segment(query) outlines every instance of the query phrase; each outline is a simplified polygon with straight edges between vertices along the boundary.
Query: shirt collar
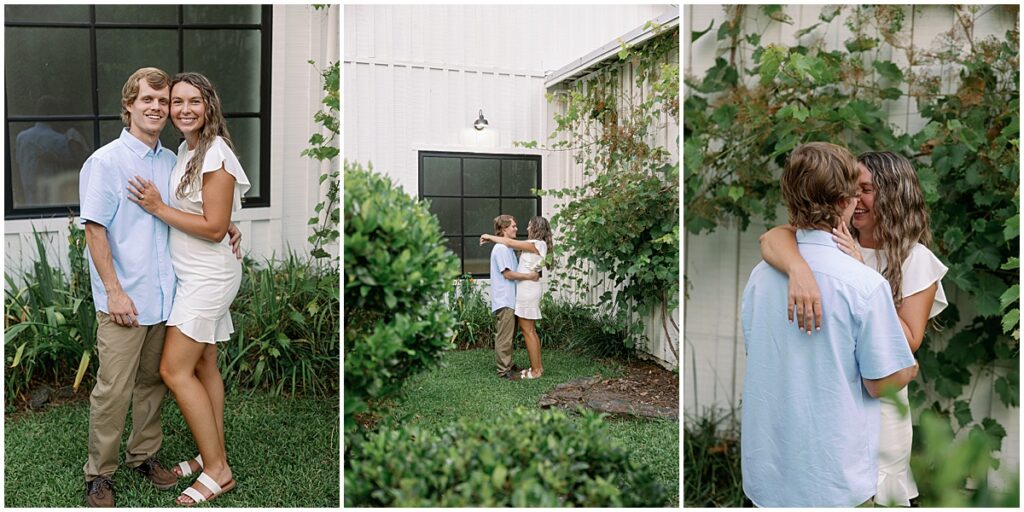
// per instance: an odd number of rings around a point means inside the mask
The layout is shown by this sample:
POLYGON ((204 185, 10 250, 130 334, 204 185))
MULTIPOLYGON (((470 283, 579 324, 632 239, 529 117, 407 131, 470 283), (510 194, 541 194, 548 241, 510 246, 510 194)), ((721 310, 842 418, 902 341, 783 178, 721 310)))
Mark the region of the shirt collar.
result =
POLYGON ((158 137, 156 147, 151 149, 148 145, 143 142, 130 133, 127 127, 122 129, 119 139, 123 143, 135 154, 141 159, 145 158, 147 156, 152 152, 154 156, 159 155, 161 151, 165 150, 158 137))
POLYGON ((836 247, 836 243, 832 240, 833 234, 826 231, 815 229, 798 229, 796 233, 797 243, 800 244, 807 244, 822 245, 836 247))

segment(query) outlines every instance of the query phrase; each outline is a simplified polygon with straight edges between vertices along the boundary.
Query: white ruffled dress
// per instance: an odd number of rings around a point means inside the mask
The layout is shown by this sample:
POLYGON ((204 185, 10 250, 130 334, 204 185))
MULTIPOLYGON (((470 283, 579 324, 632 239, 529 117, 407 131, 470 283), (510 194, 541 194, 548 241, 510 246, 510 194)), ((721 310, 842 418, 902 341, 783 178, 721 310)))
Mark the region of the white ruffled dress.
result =
MULTIPOLYGON (((167 325, 176 327, 196 342, 213 343, 228 340, 234 329, 229 310, 241 284, 241 265, 232 252, 228 236, 219 242, 211 242, 172 228, 169 239, 172 264, 177 278, 175 295, 167 325)), ((223 168, 236 179, 232 202, 232 214, 241 209, 241 197, 250 188, 250 184, 237 158, 221 137, 217 137, 208 150, 200 169, 203 174, 223 168)), ((201 186, 196 186, 186 198, 178 199, 175 191, 182 180, 187 163, 194 155, 194 151, 189 151, 185 141, 179 146, 177 163, 171 175, 171 206, 190 213, 203 214, 203 196, 201 186)))
MULTIPOLYGON (((542 279, 537 281, 525 280, 517 281, 516 288, 516 304, 514 313, 516 317, 527 319, 541 319, 540 303, 544 290, 544 281, 542 279)), ((545 242, 541 240, 526 240, 535 245, 539 253, 523 251, 520 258, 517 272, 524 273, 538 271, 545 257, 548 249, 545 242)))
MULTIPOLYGON (((917 497, 919 493, 910 466, 910 459, 912 443, 912 421, 910 416, 903 417, 899 411, 898 405, 892 400, 883 397, 880 404, 881 420, 878 465, 879 473, 874 503, 885 506, 909 506, 911 498, 917 497)), ((918 243, 911 251, 902 265, 901 295, 905 298, 926 289, 933 283, 937 283, 937 288, 928 318, 938 315, 948 304, 941 281, 948 269, 928 248, 918 243)), ((867 265, 881 272, 886 266, 886 258, 883 252, 861 247, 860 251, 867 265)), ((896 400, 909 407, 907 387, 896 394, 896 400)))

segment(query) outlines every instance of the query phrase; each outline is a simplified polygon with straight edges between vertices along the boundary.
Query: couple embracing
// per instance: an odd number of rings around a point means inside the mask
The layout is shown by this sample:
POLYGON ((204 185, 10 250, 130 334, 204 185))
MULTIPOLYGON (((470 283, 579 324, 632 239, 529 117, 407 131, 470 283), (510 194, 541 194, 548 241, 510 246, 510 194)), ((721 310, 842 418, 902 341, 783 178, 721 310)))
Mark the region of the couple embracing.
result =
POLYGON ((744 492, 757 507, 844 507, 882 505, 909 506, 918 493, 910 465, 912 428, 910 415, 899 412, 908 406, 906 386, 919 370, 913 354, 920 346, 929 320, 948 306, 940 280, 948 270, 928 248, 931 238, 924 198, 915 172, 908 159, 890 152, 867 152, 856 158, 845 148, 817 141, 796 147, 787 160, 780 185, 790 224, 773 229, 761 237, 763 261, 752 270, 743 298, 742 318, 747 358, 743 395, 741 454, 744 492))
POLYGON ((495 243, 490 256, 490 289, 492 313, 496 315, 496 331, 495 346, 498 375, 509 380, 534 379, 541 377, 544 371, 541 356, 540 340, 535 327, 535 321, 541 318, 540 303, 545 289, 539 272, 548 252, 552 247, 552 235, 549 223, 544 217, 536 216, 529 221, 526 241, 516 240, 517 226, 515 218, 510 215, 500 215, 493 220, 495 235, 483 234, 480 238, 480 245, 490 242, 495 243), (513 343, 516 318, 522 332, 531 366, 524 370, 513 363, 513 343), (521 257, 517 260, 515 251, 521 251, 521 257))
POLYGON ((132 430, 126 446, 125 463, 164 491, 176 487, 178 479, 201 471, 196 481, 177 498, 176 504, 188 506, 212 499, 236 486, 226 457, 224 435, 224 388, 217 361, 217 343, 228 340, 233 330, 229 308, 241 284, 240 234, 230 217, 241 208, 241 197, 251 186, 234 153, 217 91, 205 76, 197 73, 180 73, 172 78, 158 68, 142 68, 133 73, 122 88, 121 115, 125 127, 118 138, 97 150, 84 164, 80 174, 80 215, 85 232, 97 321, 98 376, 90 397, 88 457, 84 469, 89 507, 114 507, 113 476, 118 467, 120 441, 129 405, 132 409, 132 430), (168 471, 155 457, 162 444, 161 405, 168 388, 173 392, 200 454, 168 471), (158 140, 169 116, 183 139, 176 156, 158 140))

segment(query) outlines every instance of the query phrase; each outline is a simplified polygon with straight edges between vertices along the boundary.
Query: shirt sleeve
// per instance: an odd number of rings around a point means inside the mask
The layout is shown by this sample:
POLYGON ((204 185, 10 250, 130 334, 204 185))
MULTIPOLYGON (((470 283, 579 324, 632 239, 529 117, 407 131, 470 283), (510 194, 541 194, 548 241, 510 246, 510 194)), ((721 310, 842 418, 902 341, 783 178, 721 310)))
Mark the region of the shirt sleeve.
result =
POLYGON ((109 227, 117 211, 123 191, 121 189, 117 173, 107 168, 105 162, 92 156, 84 164, 80 173, 80 221, 83 225, 87 220, 108 227, 109 227))
MULTIPOLYGON (((241 197, 250 189, 250 183, 236 156, 224 140, 218 136, 207 150, 200 172, 203 174, 223 169, 235 178, 235 191, 233 195, 233 211, 241 210, 241 197)), ((201 203, 202 199, 201 189, 193 191, 195 201, 201 203)))
POLYGON ((914 365, 914 359, 897 315, 888 284, 882 282, 866 298, 860 308, 858 317, 859 323, 856 328, 856 345, 855 354, 862 378, 873 379, 883 378, 903 369, 914 365))
POLYGON ((902 268, 903 273, 902 282, 902 294, 905 298, 926 289, 933 283, 937 283, 936 293, 929 314, 929 318, 936 316, 949 305, 941 282, 942 277, 947 273, 948 269, 928 248, 921 244, 917 244, 904 261, 902 268))
POLYGON ((503 246, 505 250, 497 251, 497 266, 500 274, 507 270, 516 271, 516 266, 514 259, 514 254, 512 250, 506 246, 503 246))

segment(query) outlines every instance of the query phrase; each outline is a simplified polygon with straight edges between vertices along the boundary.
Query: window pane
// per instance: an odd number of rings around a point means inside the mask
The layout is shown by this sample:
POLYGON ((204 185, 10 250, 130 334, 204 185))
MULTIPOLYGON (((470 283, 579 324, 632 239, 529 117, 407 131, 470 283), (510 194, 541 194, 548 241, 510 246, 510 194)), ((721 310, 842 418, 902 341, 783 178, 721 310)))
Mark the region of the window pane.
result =
POLYGON ((15 208, 72 205, 78 204, 78 178, 83 162, 94 149, 90 140, 93 129, 90 121, 34 123, 8 123, 10 142, 12 171, 10 176, 15 208))
POLYGON ((439 220, 441 229, 444 233, 449 235, 462 233, 460 226, 460 198, 448 198, 432 197, 424 199, 430 201, 430 212, 437 216, 439 220))
MULTIPOLYGON (((106 144, 119 138, 124 125, 120 120, 105 120, 100 122, 100 139, 99 146, 101 147, 106 144)), ((168 122, 161 133, 160 138, 162 145, 176 155, 179 146, 182 140, 179 134, 173 128, 170 122, 168 122)))
POLYGON ((97 29, 97 53, 98 93, 100 113, 105 115, 120 114, 121 93, 125 82, 137 69, 144 67, 158 67, 173 76, 177 68, 177 31, 157 29, 97 29))
POLYGON ((483 246, 479 245, 479 237, 464 237, 463 242, 465 248, 464 269, 464 273, 481 274, 488 274, 490 270, 490 253, 493 248, 494 244, 489 243, 483 246))
POLYGON ((424 168, 422 189, 424 195, 460 195, 460 165, 461 159, 457 158, 433 157, 423 157, 423 164, 424 168))
POLYGON ((217 89, 223 103, 225 113, 240 112, 260 112, 260 98, 261 32, 257 30, 184 30, 184 69, 205 75, 217 89))
POLYGON ((91 75, 89 67, 89 29, 65 28, 29 28, 5 27, 5 72, 8 115, 73 114, 88 114, 92 112, 91 75))
POLYGON ((149 23, 158 24, 177 24, 178 18, 178 6, 172 5, 124 5, 109 4, 96 6, 96 16, 97 22, 149 23))
POLYGON ((500 196, 499 181, 501 161, 497 159, 464 158, 463 163, 463 193, 467 196, 500 196))
POLYGON ((261 22, 260 5, 185 5, 184 10, 185 23, 199 23, 234 24, 238 23, 245 24, 257 24, 261 22))
POLYGON ((46 22, 89 22, 89 5, 5 5, 5 22, 27 21, 46 22))
POLYGON ((500 199, 477 199, 465 198, 463 201, 463 216, 465 229, 464 233, 468 235, 477 235, 493 232, 493 219, 502 213, 500 209, 500 199))
POLYGON ((446 237, 444 240, 445 244, 452 253, 461 260, 462 258, 462 238, 455 236, 457 237, 446 237))
POLYGON ((227 124, 235 150, 236 156, 239 160, 251 186, 245 197, 259 197, 260 177, 260 120, 253 118, 233 118, 227 120, 227 124))
POLYGON ((511 195, 528 196, 533 195, 530 188, 537 188, 537 162, 534 160, 507 160, 502 160, 502 195, 511 195))
POLYGON ((511 215, 516 219, 517 227, 517 237, 525 237, 527 233, 528 222, 531 218, 539 213, 537 209, 538 201, 534 199, 503 199, 501 202, 502 213, 511 215))

